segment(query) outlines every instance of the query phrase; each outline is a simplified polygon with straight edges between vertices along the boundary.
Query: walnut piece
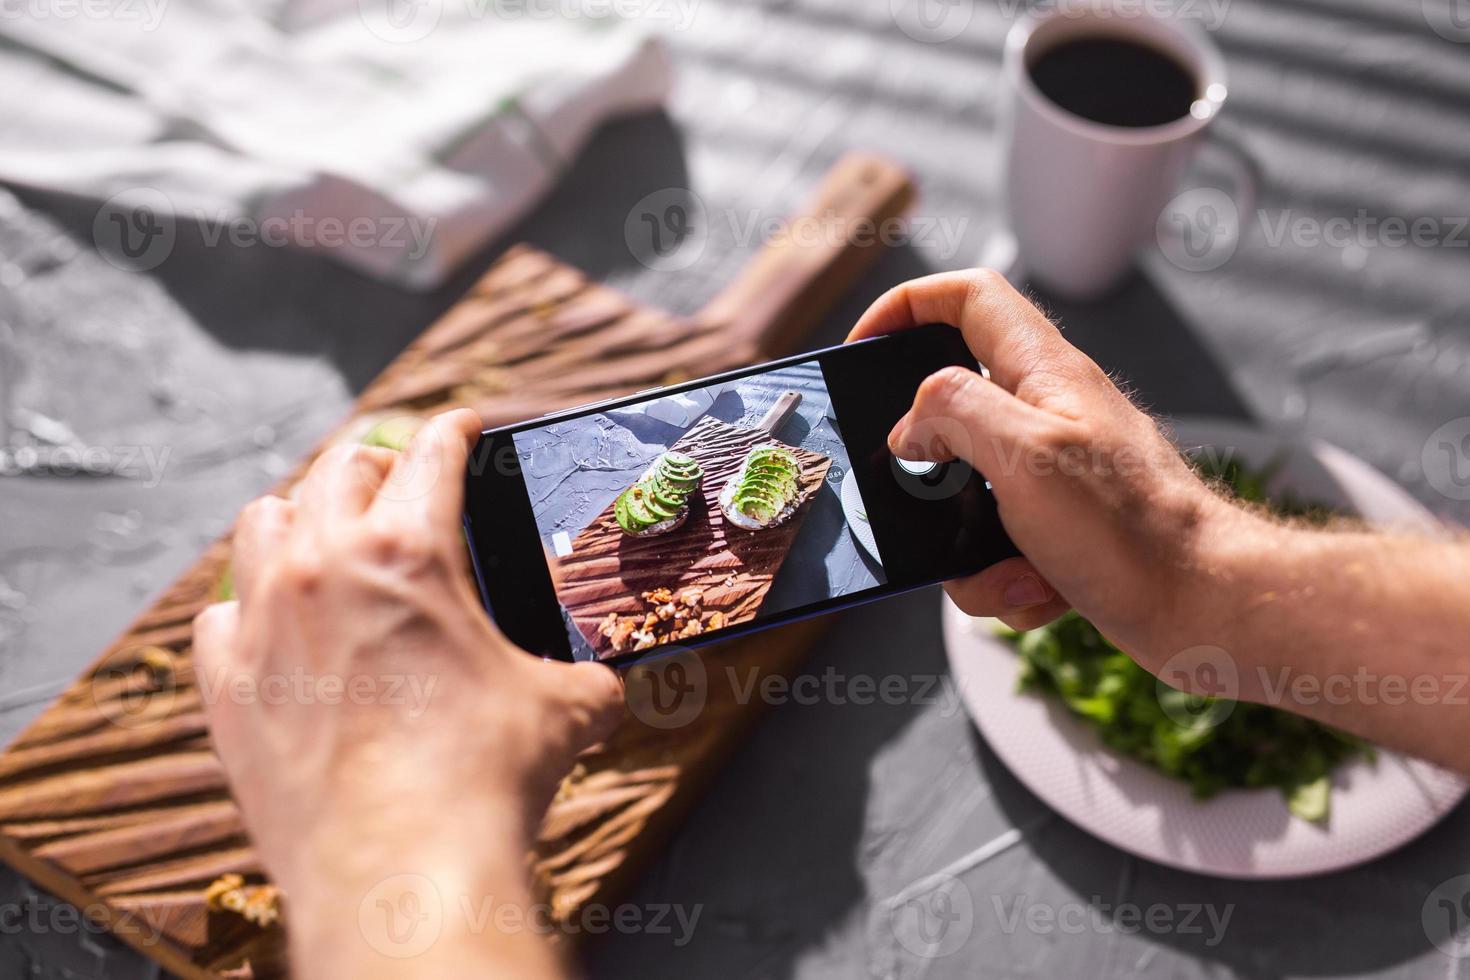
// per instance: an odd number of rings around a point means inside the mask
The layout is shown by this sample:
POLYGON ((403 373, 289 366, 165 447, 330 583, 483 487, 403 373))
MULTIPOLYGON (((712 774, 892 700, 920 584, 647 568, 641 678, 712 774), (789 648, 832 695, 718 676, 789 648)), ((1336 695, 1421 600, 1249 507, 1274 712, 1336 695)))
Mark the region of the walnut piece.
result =
MULTIPOLYGON (((608 639, 614 652, 638 651, 696 636, 725 626, 725 614, 714 610, 706 619, 703 604, 706 590, 699 587, 684 588, 677 593, 667 587, 659 587, 640 593, 640 597, 650 609, 642 614, 621 615, 610 612, 598 625, 598 633, 608 639)), ((733 582, 733 574, 726 583, 733 582)))
POLYGON ((222 876, 207 887, 204 895, 207 907, 215 911, 228 911, 239 915, 247 921, 265 929, 277 922, 280 914, 279 903, 281 893, 277 887, 272 885, 247 885, 240 874, 230 873, 222 876))

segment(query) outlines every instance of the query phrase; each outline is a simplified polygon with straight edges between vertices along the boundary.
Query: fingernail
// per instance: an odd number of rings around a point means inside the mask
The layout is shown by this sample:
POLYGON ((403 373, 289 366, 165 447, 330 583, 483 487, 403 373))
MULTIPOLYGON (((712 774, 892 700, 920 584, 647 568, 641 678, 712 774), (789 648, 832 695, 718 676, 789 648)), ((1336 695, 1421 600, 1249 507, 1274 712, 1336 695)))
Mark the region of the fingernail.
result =
POLYGON ((1009 584, 1004 591, 1003 599, 1010 608, 1024 608, 1039 605, 1048 601, 1052 594, 1048 586, 1036 577, 1031 575, 1025 575, 1009 584))
POLYGON ((895 447, 902 447, 910 425, 909 415, 905 414, 895 425, 888 435, 888 444, 891 449, 895 447))

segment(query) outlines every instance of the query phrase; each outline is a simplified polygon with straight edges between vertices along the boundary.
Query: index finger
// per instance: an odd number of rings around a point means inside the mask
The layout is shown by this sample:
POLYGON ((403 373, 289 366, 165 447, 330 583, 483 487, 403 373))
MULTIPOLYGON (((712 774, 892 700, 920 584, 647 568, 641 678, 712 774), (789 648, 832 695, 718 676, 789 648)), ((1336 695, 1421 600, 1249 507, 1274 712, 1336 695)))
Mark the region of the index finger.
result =
POLYGON ((395 461, 371 505, 373 509, 409 504, 420 507, 433 526, 445 520, 457 528, 463 504, 464 476, 469 454, 481 434, 482 423, 478 413, 466 407, 435 415, 422 427, 395 461))
POLYGON ((847 339, 853 341, 939 321, 960 328, 972 353, 988 369, 994 381, 1014 394, 1020 381, 1040 360, 1074 356, 1077 350, 1064 340, 1056 326, 994 269, 973 269, 930 275, 895 286, 875 301, 854 326, 847 339))

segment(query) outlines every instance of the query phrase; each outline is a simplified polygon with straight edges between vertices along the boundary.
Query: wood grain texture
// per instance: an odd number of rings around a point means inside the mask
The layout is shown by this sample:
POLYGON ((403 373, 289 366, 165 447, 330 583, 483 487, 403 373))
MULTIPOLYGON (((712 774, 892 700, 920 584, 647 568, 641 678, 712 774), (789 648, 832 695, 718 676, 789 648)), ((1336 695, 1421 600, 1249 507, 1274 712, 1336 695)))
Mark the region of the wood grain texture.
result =
MULTIPOLYGON (((126 630, 77 681, 0 755, 0 857, 181 977, 286 976, 285 933, 209 907, 204 891, 224 874, 239 875, 249 885, 265 884, 265 875, 245 833, 204 725, 201 688, 190 660, 191 619, 213 600, 229 565, 229 536, 215 543, 126 630)), ((788 350, 798 339, 785 331, 815 322, 827 305, 876 256, 877 244, 838 238, 777 261, 765 254, 704 313, 688 319, 645 308, 533 248, 515 246, 362 393, 352 416, 280 485, 285 492, 321 450, 339 440, 360 438, 375 419, 469 405, 491 426, 742 364, 788 350)), ((563 922, 589 901, 607 901, 657 848, 752 720, 755 704, 719 695, 675 738, 630 716, 609 741, 580 760, 548 812, 532 862, 537 883, 563 922)), ((879 159, 860 155, 840 162, 808 207, 814 214, 839 210, 856 224, 893 218, 906 207, 913 193, 903 172, 879 159)), ((714 654, 734 664, 781 672, 795 666, 819 626, 809 621, 719 648, 714 654)))
POLYGON ((695 587, 703 592, 705 610, 720 611, 727 626, 753 620, 799 531, 806 504, 822 485, 832 461, 825 455, 786 445, 761 428, 747 429, 707 417, 700 420, 670 447, 695 458, 705 470, 700 492, 691 499, 689 516, 682 526, 666 534, 640 539, 624 534, 614 518, 612 503, 573 540, 571 552, 559 560, 562 583, 558 596, 599 657, 615 652, 598 626, 610 612, 626 617, 648 612, 642 593, 662 587, 677 591, 695 587), (747 453, 758 445, 782 445, 795 456, 800 467, 798 511, 779 526, 756 532, 735 528, 722 514, 717 498, 725 485, 740 469, 747 453))

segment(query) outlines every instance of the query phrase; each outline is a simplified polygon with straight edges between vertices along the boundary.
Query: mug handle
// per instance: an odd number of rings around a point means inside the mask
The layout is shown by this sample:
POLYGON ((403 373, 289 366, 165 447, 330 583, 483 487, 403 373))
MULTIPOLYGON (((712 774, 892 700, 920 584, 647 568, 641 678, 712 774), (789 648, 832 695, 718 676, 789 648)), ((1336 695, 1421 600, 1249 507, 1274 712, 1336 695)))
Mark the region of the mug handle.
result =
POLYGON ((1220 169, 1234 188, 1232 196, 1241 220, 1241 229, 1243 232, 1246 216, 1255 213, 1260 188, 1264 181, 1264 172, 1257 159, 1239 135, 1225 130, 1218 123, 1208 133, 1200 154, 1202 158, 1213 151, 1220 169))
POLYGON ((1254 155, 1238 136, 1222 131, 1218 124, 1208 132, 1198 155, 1202 158, 1214 157, 1214 168, 1224 174, 1228 191, 1212 183, 1197 183, 1192 188, 1178 192, 1164 207, 1155 224, 1155 238, 1166 259, 1179 268, 1194 272, 1208 272, 1219 268, 1232 257, 1246 231, 1250 217, 1255 214, 1260 188, 1264 181, 1262 168, 1254 155))

